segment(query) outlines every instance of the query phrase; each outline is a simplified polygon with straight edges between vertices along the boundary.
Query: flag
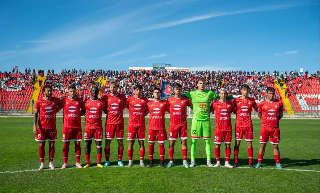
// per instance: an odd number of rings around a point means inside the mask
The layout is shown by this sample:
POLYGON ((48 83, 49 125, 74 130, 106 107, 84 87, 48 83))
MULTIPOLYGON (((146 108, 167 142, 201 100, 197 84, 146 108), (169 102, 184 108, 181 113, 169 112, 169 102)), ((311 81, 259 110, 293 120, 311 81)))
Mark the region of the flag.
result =
POLYGON ((175 88, 168 83, 168 82, 161 80, 160 88, 161 94, 161 98, 167 98, 172 95, 173 91, 173 88, 175 88))

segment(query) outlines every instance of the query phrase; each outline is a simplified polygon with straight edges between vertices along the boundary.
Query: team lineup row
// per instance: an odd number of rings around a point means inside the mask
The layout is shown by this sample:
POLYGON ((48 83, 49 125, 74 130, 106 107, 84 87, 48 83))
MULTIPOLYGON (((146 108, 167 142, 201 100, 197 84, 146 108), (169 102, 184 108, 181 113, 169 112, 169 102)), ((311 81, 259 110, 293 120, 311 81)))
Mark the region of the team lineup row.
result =
POLYGON ((64 144, 63 153, 64 163, 60 169, 67 169, 70 140, 75 140, 76 168, 86 168, 90 167, 90 156, 92 139, 95 139, 97 150, 97 167, 101 168, 110 166, 110 144, 112 139, 116 137, 118 142, 118 166, 124 166, 122 159, 124 147, 123 146, 124 132, 123 109, 129 109, 129 118, 127 136, 129 141, 128 152, 129 162, 128 167, 133 166, 133 146, 137 138, 139 143, 140 166, 144 167, 145 144, 145 116, 149 114, 148 130, 149 154, 149 167, 153 167, 154 143, 159 142, 160 167, 172 167, 175 142, 180 136, 182 146, 183 166, 187 168, 195 166, 195 159, 197 139, 204 138, 208 167, 220 167, 220 146, 224 142, 226 146, 225 153, 225 162, 224 166, 229 168, 238 167, 239 144, 244 137, 247 142, 250 168, 260 168, 266 145, 269 139, 273 146, 273 150, 276 163, 276 168, 281 169, 279 148, 280 136, 279 121, 283 115, 283 103, 275 98, 275 90, 271 86, 267 90, 267 99, 257 105, 254 99, 247 97, 250 89, 246 84, 241 86, 241 96, 236 98, 227 95, 226 89, 220 89, 218 95, 212 91, 205 90, 205 79, 199 79, 197 90, 182 94, 182 87, 179 83, 174 85, 174 95, 166 100, 161 100, 160 90, 156 88, 153 92, 153 101, 142 96, 142 86, 138 85, 133 87, 134 95, 128 98, 121 94, 117 94, 118 86, 116 82, 110 82, 110 93, 98 99, 99 89, 93 86, 90 91, 90 98, 84 101, 76 96, 76 87, 72 85, 68 87, 68 97, 60 99, 52 97, 52 90, 50 86, 44 86, 43 91, 44 97, 36 102, 35 106, 33 131, 35 135, 35 140, 39 142, 40 170, 44 169, 45 141, 49 141, 49 168, 54 169, 53 161, 55 150, 54 144, 57 139, 56 120, 56 113, 63 108, 63 121, 62 140, 64 144), (253 131, 251 113, 253 109, 257 111, 261 120, 260 143, 261 143, 258 156, 258 162, 255 167, 252 162, 253 152, 252 142, 253 138, 253 131), (187 163, 187 106, 193 109, 193 116, 191 128, 191 164, 187 163), (216 165, 211 164, 210 140, 211 136, 210 115, 211 111, 215 111, 216 125, 214 135, 216 165), (164 144, 167 140, 167 132, 165 128, 165 112, 170 112, 169 141, 169 163, 165 166, 164 160, 165 152, 164 144), (229 161, 231 152, 230 144, 232 137, 231 112, 236 114, 234 158, 234 166, 230 165, 229 161), (82 139, 81 116, 85 114, 85 128, 84 132, 86 165, 82 167, 80 163, 81 149, 80 143, 82 139), (103 166, 101 162, 103 132, 102 121, 102 112, 106 113, 105 136, 106 141, 104 149, 106 162, 103 166))

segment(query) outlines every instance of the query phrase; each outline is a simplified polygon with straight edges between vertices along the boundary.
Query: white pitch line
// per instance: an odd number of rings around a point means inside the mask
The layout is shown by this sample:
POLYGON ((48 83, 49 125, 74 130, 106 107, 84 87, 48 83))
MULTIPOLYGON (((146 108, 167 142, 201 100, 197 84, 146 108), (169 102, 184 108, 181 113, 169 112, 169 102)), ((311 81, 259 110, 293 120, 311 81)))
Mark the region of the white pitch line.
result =
MULTIPOLYGON (((4 171, 0 172, 0 174, 4 174, 8 173, 12 174, 14 173, 31 172, 37 172, 35 171, 41 172, 36 169, 31 169, 33 170, 27 170, 9 171, 4 171)), ((305 172, 313 172, 320 173, 320 170, 312 170, 294 169, 288 169, 284 168, 280 170, 286 171, 290 171, 305 172)), ((280 169, 274 168, 258 168, 261 170, 278 170, 280 169)), ((251 169, 253 168, 245 167, 237 167, 240 169, 251 169)), ((198 167, 208 167, 205 165, 196 165, 196 169, 198 167)), ((173 167, 185 167, 182 165, 177 165, 173 167)), ((75 167, 66 168, 69 170, 70 169, 78 169, 75 167)), ((115 166, 108 166, 113 168, 116 167, 121 167, 119 166, 113 165, 115 166)), ((89 168, 97 168, 97 166, 92 166, 89 168)), ((135 165, 132 167, 139 167, 139 165, 135 165)), ((60 170, 60 168, 55 168, 55 170, 60 170)), ((153 167, 161 167, 156 165, 156 166, 153 167)), ((52 170, 50 169, 43 169, 46 170, 52 170)), ((147 164, 146 167, 148 167, 147 164)))

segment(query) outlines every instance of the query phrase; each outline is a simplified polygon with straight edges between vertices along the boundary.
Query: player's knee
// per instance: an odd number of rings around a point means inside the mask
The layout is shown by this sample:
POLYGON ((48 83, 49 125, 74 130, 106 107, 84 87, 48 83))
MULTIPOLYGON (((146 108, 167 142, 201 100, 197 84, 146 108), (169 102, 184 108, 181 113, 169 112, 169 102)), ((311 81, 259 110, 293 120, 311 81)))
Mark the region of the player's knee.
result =
POLYGON ((273 148, 276 149, 278 149, 278 144, 273 144, 273 148))
POLYGON ((252 142, 248 142, 247 145, 248 148, 252 148, 252 142))

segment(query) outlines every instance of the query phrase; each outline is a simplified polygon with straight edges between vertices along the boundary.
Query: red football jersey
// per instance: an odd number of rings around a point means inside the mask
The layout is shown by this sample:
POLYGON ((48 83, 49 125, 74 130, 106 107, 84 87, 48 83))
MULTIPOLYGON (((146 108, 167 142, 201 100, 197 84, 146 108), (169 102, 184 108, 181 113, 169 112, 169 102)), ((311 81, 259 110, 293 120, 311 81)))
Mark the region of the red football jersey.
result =
POLYGON ((80 128, 81 126, 81 109, 83 105, 83 102, 81 98, 73 99, 69 99, 71 98, 67 97, 60 100, 59 107, 64 109, 63 116, 63 126, 69 128, 80 128))
POLYGON ((248 97, 247 99, 244 99, 240 97, 233 100, 236 111, 236 125, 239 127, 252 127, 252 123, 251 116, 252 109, 257 109, 257 105, 254 99, 248 97))
POLYGON ((234 112, 234 105, 232 101, 230 100, 227 101, 223 103, 218 100, 211 105, 212 110, 215 110, 216 124, 215 129, 219 131, 232 131, 231 117, 231 113, 234 112))
POLYGON ((40 117, 39 115, 38 127, 44 129, 56 129, 56 114, 58 109, 59 103, 59 99, 54 97, 51 98, 51 100, 46 100, 43 96, 43 98, 38 99, 35 106, 35 110, 38 110, 40 117))
POLYGON ((149 101, 147 105, 150 114, 149 119, 149 125, 148 129, 155 130, 160 130, 165 129, 165 114, 167 110, 168 112, 168 106, 167 101, 162 101, 149 101))
POLYGON ((118 124, 122 122, 123 122, 123 111, 125 107, 126 99, 125 95, 121 94, 114 95, 108 94, 103 97, 103 98, 107 103, 107 124, 118 124))
POLYGON ((275 99, 274 101, 270 102, 266 100, 262 101, 258 106, 258 112, 262 114, 261 121, 261 126, 264 127, 279 127, 279 116, 282 111, 283 113, 283 104, 281 100, 275 99))
POLYGON ((177 98, 173 96, 168 98, 168 102, 170 114, 170 123, 171 125, 180 126, 187 125, 187 119, 186 121, 187 113, 187 106, 189 106, 189 108, 192 104, 190 100, 186 97, 183 97, 177 98))
POLYGON ((130 115, 129 116, 129 120, 128 124, 130 125, 137 126, 141 126, 145 125, 145 113, 148 101, 148 99, 144 97, 138 98, 134 97, 136 96, 131 96, 126 100, 126 104, 125 106, 130 109, 129 110, 130 115))
POLYGON ((104 100, 101 99, 93 100, 90 98, 83 103, 83 109, 87 110, 86 111, 85 122, 85 128, 88 129, 102 129, 102 111, 106 109, 106 105, 104 100))

